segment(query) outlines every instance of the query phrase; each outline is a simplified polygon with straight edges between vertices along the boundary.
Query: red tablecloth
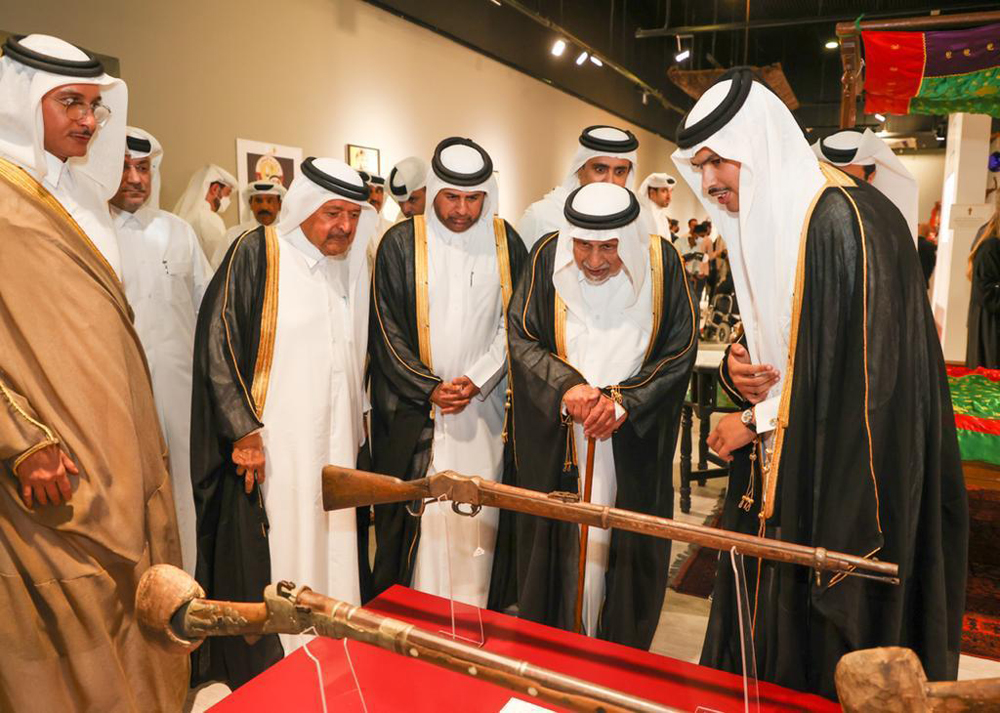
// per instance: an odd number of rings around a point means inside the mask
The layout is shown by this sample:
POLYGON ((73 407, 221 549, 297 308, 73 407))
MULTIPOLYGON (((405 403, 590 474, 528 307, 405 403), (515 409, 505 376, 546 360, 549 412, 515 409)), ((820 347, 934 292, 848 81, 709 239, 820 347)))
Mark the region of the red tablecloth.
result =
MULTIPOLYGON (((482 611, 487 650, 694 713, 699 707, 726 713, 744 711, 741 677, 628 647, 586 637, 489 611, 482 611)), ((370 713, 440 711, 498 712, 511 697, 527 698, 500 687, 357 642, 346 643, 370 713)), ((316 666, 301 648, 211 708, 214 713, 263 711, 269 713, 322 711, 316 666)), ((449 601, 396 585, 376 599, 367 608, 436 632, 450 627, 449 601)), ((321 661, 328 711, 346 713, 363 710, 341 640, 315 639, 308 648, 321 661)), ((760 711, 840 711, 839 706, 825 699, 760 682, 760 711)))

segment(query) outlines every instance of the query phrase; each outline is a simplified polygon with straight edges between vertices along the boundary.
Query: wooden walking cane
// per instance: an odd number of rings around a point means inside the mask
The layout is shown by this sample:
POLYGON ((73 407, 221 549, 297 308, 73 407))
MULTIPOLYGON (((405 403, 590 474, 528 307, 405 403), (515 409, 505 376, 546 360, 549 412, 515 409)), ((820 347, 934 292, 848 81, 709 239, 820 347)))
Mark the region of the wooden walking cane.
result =
MULTIPOLYGON (((580 528, 580 550, 578 570, 577 595, 575 607, 574 632, 583 633, 582 614, 588 542, 588 525, 582 524, 580 528)), ((587 441, 587 453, 584 486, 582 502, 590 503, 591 497, 595 451, 595 439, 591 436, 587 441)))

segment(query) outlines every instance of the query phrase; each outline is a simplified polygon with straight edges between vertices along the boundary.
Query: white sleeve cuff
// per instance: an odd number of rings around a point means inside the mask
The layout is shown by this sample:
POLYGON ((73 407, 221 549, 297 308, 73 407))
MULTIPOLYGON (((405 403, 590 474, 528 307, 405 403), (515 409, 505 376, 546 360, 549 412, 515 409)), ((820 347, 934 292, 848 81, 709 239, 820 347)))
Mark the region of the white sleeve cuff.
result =
POLYGON ((754 412, 757 434, 763 434, 769 432, 775 429, 777 425, 780 402, 780 396, 775 396, 765 400, 757 404, 754 408, 754 412))

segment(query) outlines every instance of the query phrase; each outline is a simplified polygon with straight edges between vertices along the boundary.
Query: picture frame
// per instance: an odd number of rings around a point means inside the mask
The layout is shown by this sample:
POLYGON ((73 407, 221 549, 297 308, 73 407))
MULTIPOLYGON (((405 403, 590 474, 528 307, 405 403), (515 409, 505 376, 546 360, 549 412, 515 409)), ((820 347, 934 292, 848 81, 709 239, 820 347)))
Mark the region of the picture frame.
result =
POLYGON ((233 199, 239 204, 239 219, 241 223, 249 221, 251 217, 249 206, 242 199, 242 190, 251 182, 263 180, 279 183, 288 189, 298 172, 303 154, 302 148, 252 140, 236 138, 237 166, 237 178, 240 186, 241 196, 233 199))
POLYGON ((364 171, 371 175, 377 175, 381 176, 380 159, 380 150, 376 148, 352 144, 346 144, 347 164, 356 171, 364 171))

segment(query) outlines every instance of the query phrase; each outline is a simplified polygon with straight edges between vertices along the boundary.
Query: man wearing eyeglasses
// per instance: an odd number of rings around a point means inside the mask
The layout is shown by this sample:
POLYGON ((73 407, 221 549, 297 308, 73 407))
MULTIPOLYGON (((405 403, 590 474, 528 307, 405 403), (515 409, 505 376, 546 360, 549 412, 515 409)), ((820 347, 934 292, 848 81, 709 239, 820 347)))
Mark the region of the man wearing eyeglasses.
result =
POLYGON ((7 710, 120 710, 140 705, 147 710, 180 710, 189 679, 187 659, 159 652, 141 633, 133 612, 138 578, 154 563, 181 564, 172 488, 148 372, 121 280, 121 257, 107 202, 120 185, 125 147, 126 85, 104 73, 101 63, 88 53, 52 36, 9 37, 0 50, 0 408, 0 612, 0 708, 7 710))

